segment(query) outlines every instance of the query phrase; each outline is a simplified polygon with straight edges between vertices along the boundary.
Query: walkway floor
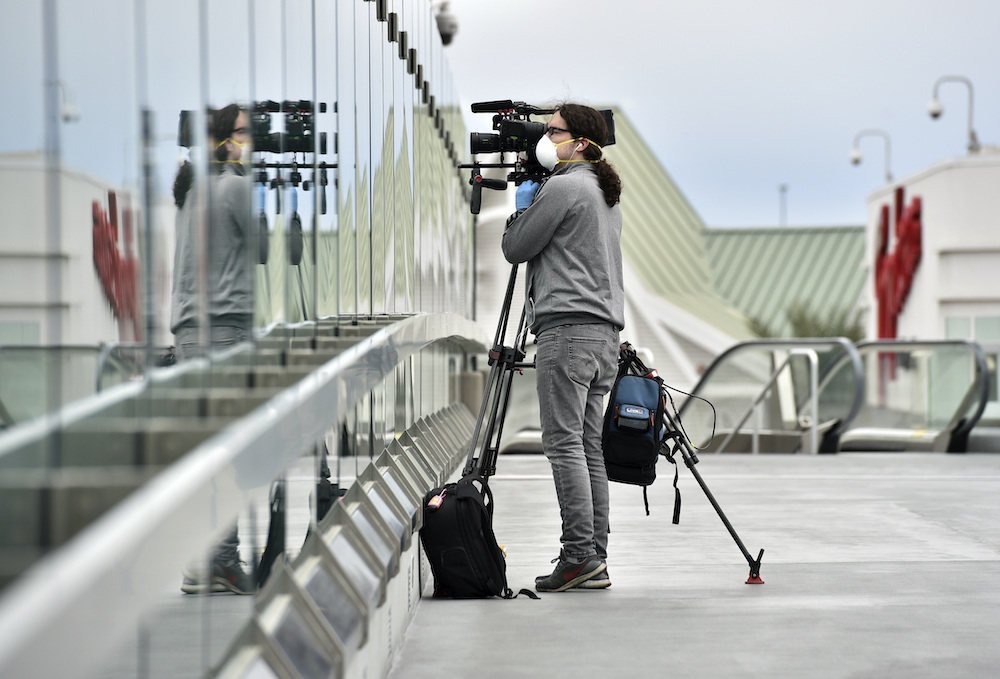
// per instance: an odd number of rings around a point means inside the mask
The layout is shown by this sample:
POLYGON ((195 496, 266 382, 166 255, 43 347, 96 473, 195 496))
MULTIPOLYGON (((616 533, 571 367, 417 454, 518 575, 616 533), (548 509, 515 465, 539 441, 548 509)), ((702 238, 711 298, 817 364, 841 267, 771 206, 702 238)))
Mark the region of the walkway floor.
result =
MULTIPOLYGON (((752 555, 765 548, 761 575, 766 585, 746 585, 747 563, 688 470, 681 467, 682 512, 679 525, 672 525, 672 467, 661 462, 659 479, 650 490, 651 516, 645 517, 639 488, 612 484, 611 588, 601 591, 576 590, 532 599, 459 601, 423 599, 394 664, 391 679, 458 677, 769 677, 995 677, 1000 666, 1000 484, 1000 455, 886 454, 843 454, 832 456, 703 456, 697 467, 752 555)), ((499 474, 491 481, 496 503, 495 532, 507 550, 509 584, 515 589, 532 586, 535 576, 548 572, 558 551, 559 519, 547 463, 541 456, 502 456, 499 474)))

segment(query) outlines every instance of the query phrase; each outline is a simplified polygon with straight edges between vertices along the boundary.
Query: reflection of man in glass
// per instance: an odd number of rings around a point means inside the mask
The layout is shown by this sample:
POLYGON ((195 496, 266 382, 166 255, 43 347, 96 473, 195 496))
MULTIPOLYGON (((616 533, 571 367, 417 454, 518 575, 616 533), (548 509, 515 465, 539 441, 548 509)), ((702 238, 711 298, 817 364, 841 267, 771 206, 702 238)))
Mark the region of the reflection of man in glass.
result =
POLYGON ((204 354, 206 349, 200 342, 198 269, 204 262, 209 288, 207 292, 209 329, 206 335, 214 348, 229 346, 249 338, 253 322, 253 262, 251 258, 251 188, 244 163, 249 161, 252 139, 247 112, 234 104, 210 113, 209 143, 212 148, 210 184, 209 188, 207 252, 202 252, 198 238, 198 212, 192 165, 188 161, 181 167, 174 185, 174 195, 178 210, 176 226, 176 245, 171 306, 171 329, 175 336, 178 356, 181 360, 204 354))
MULTIPOLYGON (((212 152, 207 204, 208 236, 204 243, 199 240, 197 200, 193 166, 186 161, 179 171, 173 187, 177 208, 176 241, 171 306, 171 329, 175 336, 178 359, 183 360, 204 355, 208 348, 202 344, 202 337, 208 338, 211 348, 227 347, 249 339, 253 321, 253 302, 254 262, 251 258, 251 188, 245 163, 249 162, 252 138, 247 112, 234 104, 210 112, 208 140, 212 152), (203 296, 199 290, 199 281, 207 280, 208 289, 203 296), (209 323, 203 336, 199 325, 206 317, 209 323), (207 299, 207 313, 198 307, 207 299), (199 277, 199 268, 206 273, 199 277)), ((240 565, 236 527, 215 550, 211 578, 200 578, 186 572, 182 588, 185 592, 230 591, 239 594, 251 593, 255 587, 240 565)))

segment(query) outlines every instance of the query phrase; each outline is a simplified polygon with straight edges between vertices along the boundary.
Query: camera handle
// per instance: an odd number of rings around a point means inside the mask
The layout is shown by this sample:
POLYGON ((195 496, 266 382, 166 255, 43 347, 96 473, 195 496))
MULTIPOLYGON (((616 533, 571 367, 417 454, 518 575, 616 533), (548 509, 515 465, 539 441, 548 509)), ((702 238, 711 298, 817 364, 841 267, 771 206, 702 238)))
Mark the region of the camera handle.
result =
POLYGON ((535 363, 524 363, 526 335, 524 308, 522 308, 513 346, 507 346, 503 344, 506 335, 514 287, 516 282, 518 265, 513 264, 504 301, 492 349, 489 353, 490 371, 464 469, 463 476, 476 471, 486 480, 495 473, 503 425, 509 404, 511 384, 515 372, 520 372, 525 368, 535 368, 535 363))
POLYGON ((514 167, 513 164, 496 163, 488 164, 477 164, 462 164, 458 165, 458 169, 471 169, 472 171, 469 183, 472 187, 472 192, 470 206, 470 212, 473 214, 479 214, 481 206, 481 193, 483 188, 488 188, 496 190, 506 190, 507 184, 505 180, 493 179, 486 178, 481 175, 481 168, 505 168, 514 167))

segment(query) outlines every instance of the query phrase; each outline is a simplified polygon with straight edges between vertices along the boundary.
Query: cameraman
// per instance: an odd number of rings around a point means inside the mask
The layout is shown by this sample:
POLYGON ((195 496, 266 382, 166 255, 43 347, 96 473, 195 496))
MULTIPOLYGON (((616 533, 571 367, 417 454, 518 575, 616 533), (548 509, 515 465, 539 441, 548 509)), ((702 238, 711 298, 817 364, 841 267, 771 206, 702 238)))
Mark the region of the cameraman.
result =
POLYGON ((536 338, 537 391, 540 404, 543 449, 551 465, 562 521, 562 548, 553 573, 536 578, 536 589, 541 592, 563 591, 575 587, 597 589, 611 586, 606 566, 609 525, 609 489, 602 451, 603 396, 610 391, 617 373, 619 333, 624 328, 624 299, 620 242, 622 219, 620 207, 621 180, 601 154, 608 135, 605 119, 596 109, 570 102, 559 106, 535 149, 538 162, 553 173, 540 184, 527 180, 517 189, 516 213, 508 220, 502 243, 505 258, 512 263, 527 262, 526 289, 526 322, 536 338))

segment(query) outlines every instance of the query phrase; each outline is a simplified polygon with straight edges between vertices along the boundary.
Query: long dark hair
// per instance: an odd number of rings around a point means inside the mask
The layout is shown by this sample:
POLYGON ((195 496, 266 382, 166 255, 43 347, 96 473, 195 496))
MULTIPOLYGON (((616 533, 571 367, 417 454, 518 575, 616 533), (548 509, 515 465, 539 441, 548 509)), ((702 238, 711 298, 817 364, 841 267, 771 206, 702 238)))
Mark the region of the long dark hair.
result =
POLYGON ((610 208, 619 202, 622 189, 622 182, 616 171, 603 157, 603 151, 596 144, 603 146, 607 139, 608 133, 607 126, 603 116, 600 112, 588 106, 572 103, 562 103, 557 110, 564 120, 574 138, 585 138, 591 142, 583 153, 585 159, 593 162, 606 203, 610 208))
MULTIPOLYGON (((234 129, 237 118, 242 110, 240 106, 234 103, 220 109, 211 109, 207 110, 208 125, 207 134, 212 159, 217 162, 223 162, 227 160, 227 151, 225 145, 221 143, 230 137, 234 129)), ((173 188, 175 203, 178 208, 183 206, 194 180, 194 169, 190 161, 185 161, 178 171, 173 188)))

